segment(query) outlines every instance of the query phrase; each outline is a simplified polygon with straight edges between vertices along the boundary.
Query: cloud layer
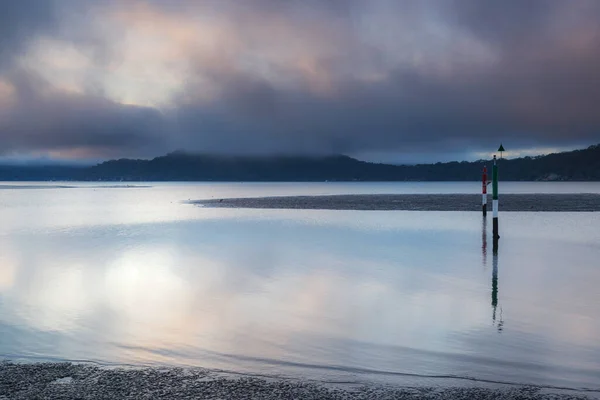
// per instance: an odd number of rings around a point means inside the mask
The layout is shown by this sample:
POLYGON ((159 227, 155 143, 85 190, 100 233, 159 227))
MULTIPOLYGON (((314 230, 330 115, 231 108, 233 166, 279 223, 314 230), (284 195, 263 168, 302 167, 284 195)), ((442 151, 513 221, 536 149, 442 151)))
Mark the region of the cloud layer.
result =
POLYGON ((90 0, 27 0, 10 4, 0 18, 0 86, 0 148, 4 154, 50 154, 57 157, 95 158, 152 156, 176 149, 226 153, 343 153, 403 161, 466 158, 494 150, 500 140, 512 149, 570 147, 600 142, 600 114, 594 109, 600 98, 600 3, 594 0, 503 1, 457 0, 447 1, 269 0, 202 2, 187 0, 138 0, 94 2, 90 0))

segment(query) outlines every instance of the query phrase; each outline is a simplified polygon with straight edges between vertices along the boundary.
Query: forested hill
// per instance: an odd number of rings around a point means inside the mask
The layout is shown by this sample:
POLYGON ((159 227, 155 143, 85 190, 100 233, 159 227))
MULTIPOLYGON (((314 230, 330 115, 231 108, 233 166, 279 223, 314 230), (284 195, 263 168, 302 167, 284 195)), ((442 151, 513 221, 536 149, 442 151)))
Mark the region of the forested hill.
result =
MULTIPOLYGON (((313 157, 294 156, 244 157, 205 155, 176 152, 150 160, 138 160, 124 159, 108 161, 91 167, 34 167, 0 166, 0 180, 10 181, 23 180, 144 181, 354 181, 472 181, 480 179, 483 165, 491 166, 491 161, 458 162, 412 165, 389 165, 364 162, 345 156, 313 157)), ((581 181, 600 181, 600 144, 585 149, 542 156, 499 160, 500 179, 507 181, 568 180, 581 181)))

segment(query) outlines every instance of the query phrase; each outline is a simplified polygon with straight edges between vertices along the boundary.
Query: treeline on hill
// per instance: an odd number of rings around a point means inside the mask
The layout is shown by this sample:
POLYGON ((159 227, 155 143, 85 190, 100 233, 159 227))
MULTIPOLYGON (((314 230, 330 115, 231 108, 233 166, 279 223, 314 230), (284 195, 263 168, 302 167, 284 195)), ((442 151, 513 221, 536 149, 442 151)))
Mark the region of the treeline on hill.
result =
MULTIPOLYGON (((0 166, 0 180, 22 181, 44 180, 122 181, 309 181, 471 181, 480 179, 483 165, 491 166, 491 160, 412 165, 392 165, 363 162, 346 156, 312 157, 297 156, 243 157, 188 154, 183 152, 176 152, 150 160, 137 160, 125 159, 108 161, 91 167, 67 167, 63 166, 35 167, 0 166)), ((589 181, 600 181, 600 144, 585 149, 542 156, 499 160, 501 180, 512 181, 560 180, 589 181)))

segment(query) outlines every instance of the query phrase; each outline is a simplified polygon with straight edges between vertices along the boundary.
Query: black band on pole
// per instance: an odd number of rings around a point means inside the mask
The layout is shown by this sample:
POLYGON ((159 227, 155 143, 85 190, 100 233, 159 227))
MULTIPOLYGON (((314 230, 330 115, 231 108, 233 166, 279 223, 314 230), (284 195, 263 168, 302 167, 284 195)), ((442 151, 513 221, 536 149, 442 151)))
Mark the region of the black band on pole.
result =
POLYGON ((496 241, 499 237, 498 224, 498 218, 496 217, 497 218, 493 218, 493 237, 496 241))

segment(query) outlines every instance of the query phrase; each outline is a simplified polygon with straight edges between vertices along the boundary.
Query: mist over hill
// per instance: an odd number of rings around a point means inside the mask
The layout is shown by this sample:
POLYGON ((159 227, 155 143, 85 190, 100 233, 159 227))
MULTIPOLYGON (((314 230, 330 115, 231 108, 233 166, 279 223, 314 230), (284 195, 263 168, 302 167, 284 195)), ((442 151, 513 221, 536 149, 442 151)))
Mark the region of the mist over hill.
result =
MULTIPOLYGON (((72 180, 89 181, 472 181, 480 179, 483 165, 491 166, 491 160, 486 160, 410 165, 394 165, 365 162, 342 155, 320 157, 302 156, 225 156, 187 153, 179 151, 149 160, 123 159, 107 161, 94 166, 0 166, 0 181, 25 181, 72 180)), ((499 160, 500 178, 506 181, 600 181, 600 144, 584 149, 541 156, 499 160)))

